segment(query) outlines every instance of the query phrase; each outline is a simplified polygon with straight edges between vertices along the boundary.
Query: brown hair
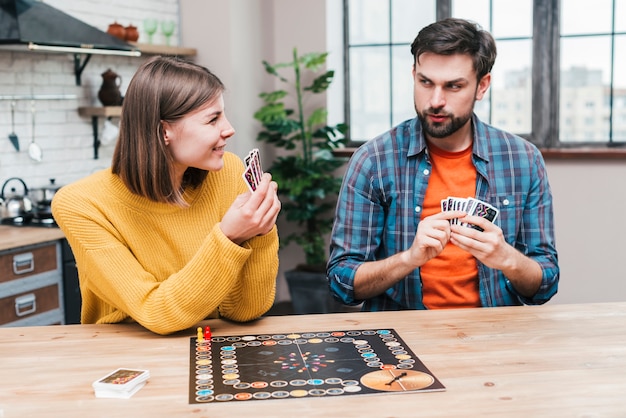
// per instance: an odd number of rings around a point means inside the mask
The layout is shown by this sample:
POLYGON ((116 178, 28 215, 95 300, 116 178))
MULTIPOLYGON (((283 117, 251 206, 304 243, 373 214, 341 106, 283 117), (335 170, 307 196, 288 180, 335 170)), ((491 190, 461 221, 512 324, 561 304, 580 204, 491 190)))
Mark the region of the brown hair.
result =
POLYGON ((418 34, 411 46, 411 52, 414 58, 414 63, 419 63, 419 55, 428 52, 441 55, 466 54, 471 56, 473 60, 473 66, 479 81, 492 70, 497 54, 495 41, 489 32, 485 31, 477 24, 466 20, 455 18, 446 18, 424 27, 418 34))
POLYGON ((156 202, 169 203, 186 206, 182 186, 198 187, 207 176, 207 171, 191 167, 184 174, 183 185, 177 184, 173 174, 173 157, 165 145, 162 121, 174 122, 218 97, 224 90, 224 86, 220 80, 206 68, 177 58, 156 56, 148 60, 137 70, 130 83, 124 98, 120 123, 119 137, 112 160, 112 172, 117 175, 132 192, 156 202))

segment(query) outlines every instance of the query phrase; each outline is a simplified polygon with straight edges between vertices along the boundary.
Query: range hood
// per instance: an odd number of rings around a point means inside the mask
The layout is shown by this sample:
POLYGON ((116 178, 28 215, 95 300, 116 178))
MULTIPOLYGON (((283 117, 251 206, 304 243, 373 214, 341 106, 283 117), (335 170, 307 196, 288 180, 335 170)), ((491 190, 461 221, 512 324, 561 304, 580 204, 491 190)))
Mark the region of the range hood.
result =
POLYGON ((40 1, 28 0, 0 0, 0 45, 3 49, 74 53, 79 54, 93 54, 138 56, 142 55, 137 48, 111 35, 85 23, 40 1))

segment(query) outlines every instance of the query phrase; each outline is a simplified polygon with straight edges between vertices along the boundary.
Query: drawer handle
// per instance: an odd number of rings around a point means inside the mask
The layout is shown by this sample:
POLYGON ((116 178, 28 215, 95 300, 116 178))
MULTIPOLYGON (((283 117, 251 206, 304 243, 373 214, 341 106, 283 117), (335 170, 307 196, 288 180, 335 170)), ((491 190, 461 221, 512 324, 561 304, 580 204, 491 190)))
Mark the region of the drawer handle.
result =
POLYGON ((36 311, 36 298, 35 294, 32 293, 25 295, 15 298, 15 307, 16 315, 19 317, 25 316, 32 313, 36 311))
POLYGON ((33 253, 25 253, 21 254, 13 256, 13 272, 17 275, 28 273, 33 271, 35 267, 34 258, 33 253))

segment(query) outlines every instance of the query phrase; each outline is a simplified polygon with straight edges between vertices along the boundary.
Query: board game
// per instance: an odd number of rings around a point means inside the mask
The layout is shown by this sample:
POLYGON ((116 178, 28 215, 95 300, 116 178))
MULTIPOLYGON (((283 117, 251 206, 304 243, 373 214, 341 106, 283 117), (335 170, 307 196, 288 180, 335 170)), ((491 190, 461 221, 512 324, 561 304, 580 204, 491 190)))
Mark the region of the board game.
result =
POLYGON ((393 329, 317 332, 295 332, 287 334, 276 334, 225 336, 191 337, 190 343, 189 404, 231 401, 333 396, 346 396, 381 393, 429 391, 440 391, 446 389, 410 349, 393 329))

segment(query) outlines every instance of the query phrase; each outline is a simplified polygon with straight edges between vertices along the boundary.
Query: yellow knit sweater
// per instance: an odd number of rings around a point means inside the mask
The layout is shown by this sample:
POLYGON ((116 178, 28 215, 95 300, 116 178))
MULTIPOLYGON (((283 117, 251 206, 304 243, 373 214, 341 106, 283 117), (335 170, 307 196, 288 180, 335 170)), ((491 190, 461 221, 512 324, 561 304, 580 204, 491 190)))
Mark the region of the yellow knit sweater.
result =
POLYGON ((184 193, 190 207, 186 208, 155 202, 131 193, 110 169, 98 172, 58 190, 52 203, 53 215, 66 236, 75 256, 79 274, 82 299, 81 323, 114 323, 134 320, 155 333, 166 334, 192 327, 205 318, 223 317, 236 321, 252 320, 267 312, 273 303, 278 265, 278 237, 276 227, 268 234, 251 239, 239 247, 222 234, 219 223, 237 195, 247 190, 241 175, 244 169, 240 158, 227 152, 222 170, 209 173, 204 183, 198 188, 184 193))

